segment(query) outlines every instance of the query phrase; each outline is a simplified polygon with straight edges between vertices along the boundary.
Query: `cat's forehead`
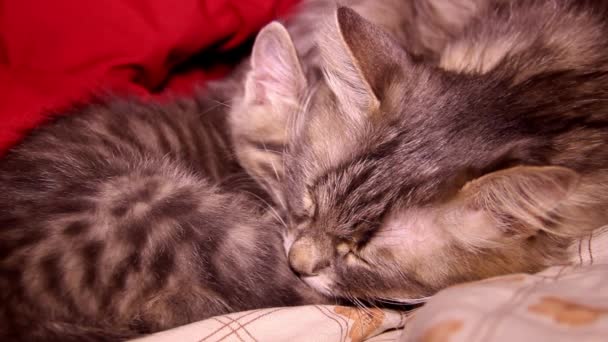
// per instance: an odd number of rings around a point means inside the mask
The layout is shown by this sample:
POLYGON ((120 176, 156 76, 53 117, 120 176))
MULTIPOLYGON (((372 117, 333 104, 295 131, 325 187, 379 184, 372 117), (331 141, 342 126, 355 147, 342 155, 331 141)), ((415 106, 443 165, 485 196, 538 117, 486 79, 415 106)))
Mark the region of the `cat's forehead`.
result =
MULTIPOLYGON (((456 109, 455 103, 446 103, 453 98, 437 96, 432 103, 415 99, 372 117, 373 113, 361 123, 355 121, 340 107, 332 93, 325 87, 321 87, 310 102, 306 115, 306 140, 294 142, 302 152, 296 167, 306 169, 302 174, 303 180, 309 187, 316 188, 321 201, 329 203, 359 206, 369 199, 370 194, 377 196, 373 201, 380 202, 406 197, 412 202, 427 200, 442 192, 435 185, 446 179, 455 177, 473 156, 462 151, 474 151, 475 140, 469 137, 459 127, 466 124, 454 118, 456 109)), ((467 128, 472 129, 470 122, 467 128)))
POLYGON ((353 221, 378 220, 388 211, 397 207, 424 205, 435 199, 440 198, 443 194, 440 186, 442 178, 435 172, 439 169, 427 167, 429 172, 424 173, 412 166, 409 171, 406 164, 399 164, 399 157, 388 155, 382 158, 372 154, 368 154, 345 163, 330 170, 315 180, 311 189, 311 193, 305 193, 304 197, 311 196, 322 216, 333 216, 335 221, 352 224, 353 221))

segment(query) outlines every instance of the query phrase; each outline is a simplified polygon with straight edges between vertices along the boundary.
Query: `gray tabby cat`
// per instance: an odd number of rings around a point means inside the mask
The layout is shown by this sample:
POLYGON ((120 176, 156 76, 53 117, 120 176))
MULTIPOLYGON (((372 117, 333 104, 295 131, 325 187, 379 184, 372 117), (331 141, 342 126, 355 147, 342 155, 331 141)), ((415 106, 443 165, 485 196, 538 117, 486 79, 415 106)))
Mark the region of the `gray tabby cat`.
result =
POLYGON ((253 68, 249 73, 243 103, 266 105, 267 110, 251 111, 261 123, 272 108, 275 121, 286 123, 275 144, 281 147, 279 159, 272 163, 276 177, 269 172, 265 178, 278 184, 274 190, 286 213, 289 230, 285 245, 291 265, 310 286, 327 295, 393 302, 413 302, 452 284, 513 272, 533 272, 568 260, 567 247, 578 238, 608 224, 608 2, 587 0, 507 1, 459 1, 464 4, 472 4, 452 27, 446 22, 450 15, 437 5, 430 22, 412 22, 416 27, 403 32, 426 32, 433 39, 414 46, 423 57, 419 62, 395 38, 349 9, 340 8, 319 39, 325 77, 312 84, 305 77, 289 36, 278 23, 266 28, 253 50, 253 68), (455 29, 427 32, 434 27, 455 29))
POLYGON ((215 315, 255 308, 320 303, 324 300, 298 279, 289 268, 282 246, 282 225, 259 204, 256 190, 233 156, 224 110, 211 103, 184 101, 162 106, 114 99, 107 104, 92 105, 37 130, 0 161, 0 341, 53 341, 118 340, 173 327, 215 315))

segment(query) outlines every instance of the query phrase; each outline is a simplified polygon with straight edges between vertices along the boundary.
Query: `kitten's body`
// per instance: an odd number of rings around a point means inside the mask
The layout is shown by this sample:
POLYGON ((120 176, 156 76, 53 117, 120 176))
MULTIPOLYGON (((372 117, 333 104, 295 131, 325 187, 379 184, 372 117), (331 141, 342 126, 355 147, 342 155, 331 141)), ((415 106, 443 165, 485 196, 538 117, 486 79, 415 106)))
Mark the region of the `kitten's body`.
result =
POLYGON ((275 61, 281 73, 255 65, 249 76, 251 98, 280 106, 291 102, 299 110, 281 112, 288 123, 283 162, 284 178, 278 192, 288 210, 291 229, 286 245, 292 265, 312 287, 331 295, 394 300, 427 296, 450 284, 513 272, 534 272, 547 266, 567 262, 567 246, 578 238, 608 224, 608 2, 600 1, 555 0, 551 1, 451 1, 447 4, 476 4, 462 15, 451 18, 444 3, 420 0, 414 3, 437 5, 434 17, 404 32, 425 32, 436 27, 451 27, 446 18, 460 19, 452 31, 441 29, 431 32, 413 49, 424 58, 421 63, 402 49, 402 42, 347 9, 341 9, 319 42, 323 58, 324 79, 315 84, 306 83, 290 48, 289 38, 280 29, 269 29, 254 49, 254 56, 272 58, 268 51, 283 51, 275 61), (278 90, 283 93, 279 100, 267 95, 278 90), (310 89, 302 101, 301 89, 310 89))
POLYGON ((224 111, 212 103, 181 102, 162 106, 115 99, 107 105, 92 105, 35 131, 0 162, 0 341, 47 341, 116 340, 172 327, 224 313, 266 307, 302 304, 320 300, 290 271, 282 248, 281 225, 257 200, 253 183, 244 173, 233 157, 224 111))

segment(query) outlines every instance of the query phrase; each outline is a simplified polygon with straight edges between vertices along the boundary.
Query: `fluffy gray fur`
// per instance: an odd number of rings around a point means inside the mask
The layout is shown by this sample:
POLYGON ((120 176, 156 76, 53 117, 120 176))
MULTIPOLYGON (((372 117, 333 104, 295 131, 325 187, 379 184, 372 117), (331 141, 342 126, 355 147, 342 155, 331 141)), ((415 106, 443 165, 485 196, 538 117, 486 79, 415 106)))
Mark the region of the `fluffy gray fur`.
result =
POLYGON ((262 182, 274 182, 290 228, 284 244, 292 267, 313 287, 327 295, 393 302, 415 302, 451 284, 512 272, 533 272, 568 260, 567 247, 576 239, 608 224, 608 101, 608 4, 604 1, 549 0, 545 1, 418 1, 413 1, 411 26, 401 31, 425 33, 409 52, 402 40, 347 8, 340 8, 322 31, 318 42, 323 76, 318 82, 306 82, 296 74, 302 72, 288 35, 276 25, 267 28, 253 49, 261 61, 268 50, 283 56, 272 70, 254 62, 244 99, 254 99, 263 109, 252 111, 253 120, 262 122, 270 109, 282 108, 271 115, 288 124, 275 136, 284 137, 281 157, 271 161, 278 173, 256 173, 262 182), (455 6, 463 10, 453 17, 448 10, 455 6))

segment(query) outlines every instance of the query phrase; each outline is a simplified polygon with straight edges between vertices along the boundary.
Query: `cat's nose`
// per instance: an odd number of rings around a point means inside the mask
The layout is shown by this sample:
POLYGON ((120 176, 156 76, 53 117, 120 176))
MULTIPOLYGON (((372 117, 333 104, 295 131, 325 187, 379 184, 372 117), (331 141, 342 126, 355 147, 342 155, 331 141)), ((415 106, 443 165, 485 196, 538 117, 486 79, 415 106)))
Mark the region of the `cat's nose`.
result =
POLYGON ((294 242, 289 252, 289 263, 293 270, 302 276, 313 276, 318 274, 323 269, 329 266, 329 259, 324 256, 323 254, 312 240, 308 238, 300 238, 294 242))

